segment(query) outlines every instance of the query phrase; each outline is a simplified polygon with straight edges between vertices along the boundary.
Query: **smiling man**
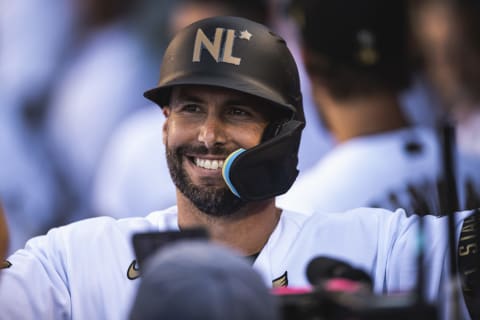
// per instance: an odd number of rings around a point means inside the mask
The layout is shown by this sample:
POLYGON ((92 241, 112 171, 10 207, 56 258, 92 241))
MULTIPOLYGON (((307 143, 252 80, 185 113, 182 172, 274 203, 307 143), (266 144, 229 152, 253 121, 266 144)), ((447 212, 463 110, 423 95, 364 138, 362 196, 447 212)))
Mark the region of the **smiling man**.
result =
POLYGON ((274 196, 282 193, 290 187, 297 175, 297 154, 304 122, 301 94, 297 68, 284 40, 261 25, 244 19, 228 17, 205 20, 184 29, 172 40, 165 54, 158 86, 146 92, 145 96, 161 106, 166 119, 163 129, 163 137, 170 174, 177 190, 178 223, 181 228, 200 226, 206 228, 213 239, 225 243, 247 255, 258 255, 280 220, 280 210, 275 207, 274 196))
MULTIPOLYGON (((233 249, 250 261, 269 287, 309 285, 305 270, 310 261, 321 254, 345 261, 370 272, 376 293, 406 291, 415 287, 417 259, 417 217, 407 217, 404 211, 391 212, 386 210, 362 208, 341 214, 316 214, 311 217, 279 208, 275 204, 275 196, 287 192, 297 176, 297 155, 302 130, 305 124, 297 68, 284 40, 262 25, 237 17, 214 17, 197 22, 185 28, 175 36, 165 52, 158 86, 144 93, 146 97, 157 103, 166 117, 163 129, 163 141, 170 172, 177 191, 177 206, 154 212, 143 218, 114 219, 108 216, 90 219, 50 230, 46 235, 29 240, 25 248, 9 257, 0 282, 0 303, 1 317, 7 319, 126 319, 133 301, 140 279, 131 240, 134 233, 157 231, 177 231, 193 227, 205 227, 213 241, 233 249)), ((441 281, 448 281, 445 262, 447 238, 444 234, 444 219, 425 218, 426 242, 435 244, 425 249, 425 256, 429 256, 426 294, 430 302, 443 298, 439 289, 441 281)), ((466 228, 462 231, 469 243, 460 242, 462 246, 474 245, 475 236, 467 233, 473 231, 477 220, 470 212, 458 213, 456 225, 458 235, 463 222, 466 228)), ((187 273, 184 277, 196 277, 202 275, 187 273)))
POLYGON ((259 144, 263 132, 268 123, 266 112, 269 108, 264 101, 242 93, 230 90, 211 87, 193 87, 174 88, 170 104, 163 109, 167 121, 164 128, 164 142, 167 148, 167 160, 173 180, 179 191, 179 202, 192 201, 199 210, 214 216, 228 216, 244 207, 247 203, 234 195, 229 191, 222 176, 222 169, 228 155, 239 148, 249 149, 259 144))
POLYGON ((164 126, 164 140, 167 150, 167 161, 173 181, 177 188, 177 203, 179 214, 179 226, 184 227, 206 226, 214 239, 234 244, 246 254, 258 254, 276 225, 280 216, 280 211, 276 208, 271 198, 257 201, 247 201, 234 195, 228 188, 222 175, 222 170, 230 154, 239 149, 250 149, 258 145, 266 128, 272 117, 274 106, 262 99, 237 91, 209 86, 181 86, 173 89, 169 106, 162 108, 167 120, 164 126), (254 228, 256 224, 264 225, 264 228, 254 228), (249 229, 249 232, 237 232, 249 229))

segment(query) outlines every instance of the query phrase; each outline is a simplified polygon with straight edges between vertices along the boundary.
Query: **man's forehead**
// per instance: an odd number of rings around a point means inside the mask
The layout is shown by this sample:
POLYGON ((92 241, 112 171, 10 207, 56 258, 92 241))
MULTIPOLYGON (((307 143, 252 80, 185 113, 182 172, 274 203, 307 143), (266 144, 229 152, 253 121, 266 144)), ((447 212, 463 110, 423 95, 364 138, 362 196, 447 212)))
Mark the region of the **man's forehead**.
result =
POLYGON ((261 113, 268 119, 275 119, 288 117, 288 113, 284 110, 268 100, 246 93, 232 89, 217 86, 201 85, 180 85, 172 88, 170 100, 172 105, 181 101, 196 102, 214 102, 225 105, 236 105, 249 106, 261 113))
POLYGON ((178 100, 189 99, 193 99, 197 101, 209 101, 213 99, 236 102, 241 102, 247 104, 251 104, 256 106, 261 105, 270 105, 271 103, 261 98, 245 93, 232 89, 220 87, 204 85, 183 85, 181 86, 177 86, 172 89, 171 102, 178 100))

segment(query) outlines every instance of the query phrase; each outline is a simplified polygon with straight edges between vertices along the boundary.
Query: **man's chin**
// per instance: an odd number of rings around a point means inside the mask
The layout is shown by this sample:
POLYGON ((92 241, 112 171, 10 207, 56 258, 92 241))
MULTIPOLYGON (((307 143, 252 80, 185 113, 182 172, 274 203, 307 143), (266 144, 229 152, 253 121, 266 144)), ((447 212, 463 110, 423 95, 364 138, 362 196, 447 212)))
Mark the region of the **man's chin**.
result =
POLYGON ((205 189, 205 191, 211 192, 215 192, 224 190, 228 190, 228 188, 225 182, 222 177, 218 178, 214 178, 208 177, 210 178, 205 178, 199 179, 201 180, 195 183, 193 183, 196 188, 201 189, 205 189))
POLYGON ((197 186, 194 188, 187 188, 190 190, 184 190, 186 195, 198 209, 211 216, 220 217, 226 217, 232 215, 246 204, 245 202, 235 196, 226 186, 222 187, 214 186, 216 187, 204 187, 198 188, 197 186))

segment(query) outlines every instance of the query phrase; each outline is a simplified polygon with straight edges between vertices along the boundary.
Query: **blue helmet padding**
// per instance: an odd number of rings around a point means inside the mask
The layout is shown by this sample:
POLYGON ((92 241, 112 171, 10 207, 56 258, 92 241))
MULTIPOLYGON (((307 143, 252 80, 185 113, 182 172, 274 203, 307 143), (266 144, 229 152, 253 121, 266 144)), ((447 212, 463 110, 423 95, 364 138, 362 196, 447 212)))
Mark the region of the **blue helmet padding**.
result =
POLYGON ((228 156, 224 162, 224 164, 222 170, 222 174, 225 181, 227 185, 231 191, 234 195, 240 198, 240 196, 238 192, 231 181, 230 176, 230 171, 232 164, 237 157, 242 153, 246 151, 244 148, 240 148, 233 152, 228 156))

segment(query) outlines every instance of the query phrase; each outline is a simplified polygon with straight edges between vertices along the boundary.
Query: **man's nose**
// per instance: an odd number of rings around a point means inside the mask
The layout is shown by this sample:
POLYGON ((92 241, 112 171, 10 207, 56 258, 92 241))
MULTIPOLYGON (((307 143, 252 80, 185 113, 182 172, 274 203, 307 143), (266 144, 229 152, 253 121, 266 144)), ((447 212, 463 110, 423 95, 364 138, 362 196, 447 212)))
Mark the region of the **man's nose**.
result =
POLYGON ((216 145, 223 144, 226 142, 225 128, 223 122, 216 116, 209 115, 205 120, 201 126, 198 138, 200 142, 204 143, 207 148, 211 148, 216 145))

